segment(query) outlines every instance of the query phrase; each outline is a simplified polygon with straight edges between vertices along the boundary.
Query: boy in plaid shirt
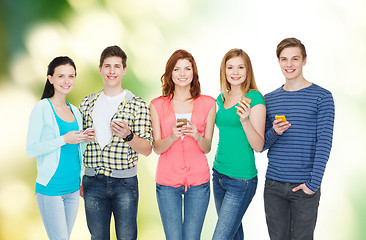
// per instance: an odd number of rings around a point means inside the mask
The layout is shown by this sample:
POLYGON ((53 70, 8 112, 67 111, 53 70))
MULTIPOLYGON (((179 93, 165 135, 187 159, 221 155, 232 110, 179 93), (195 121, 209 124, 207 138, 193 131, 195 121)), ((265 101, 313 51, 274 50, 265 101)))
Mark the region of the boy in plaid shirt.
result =
POLYGON ((83 179, 82 196, 84 197, 87 222, 92 240, 103 240, 110 239, 110 222, 112 212, 114 216, 117 239, 137 239, 137 225, 136 220, 137 216, 138 198, 137 164, 138 154, 149 155, 152 150, 151 122, 148 105, 143 100, 121 86, 121 81, 126 72, 126 64, 127 56, 119 46, 112 46, 106 48, 101 54, 99 70, 103 80, 104 89, 84 98, 80 105, 80 110, 83 117, 83 129, 91 128, 95 131, 96 139, 88 144, 84 153, 84 161, 85 171, 83 179))

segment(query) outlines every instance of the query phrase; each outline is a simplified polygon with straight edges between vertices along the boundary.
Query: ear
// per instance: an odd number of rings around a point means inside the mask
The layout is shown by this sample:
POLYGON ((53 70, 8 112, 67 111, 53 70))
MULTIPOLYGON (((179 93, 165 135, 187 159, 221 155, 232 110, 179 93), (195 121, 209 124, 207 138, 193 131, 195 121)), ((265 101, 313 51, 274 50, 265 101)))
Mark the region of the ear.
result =
POLYGON ((47 75, 47 78, 51 84, 53 84, 52 79, 51 81, 52 77, 51 75, 47 75))
POLYGON ((123 71, 123 75, 125 75, 127 70, 127 66, 125 67, 124 67, 123 71))
POLYGON ((303 62, 303 66, 305 66, 307 62, 307 58, 306 56, 303 62))
POLYGON ((101 65, 100 67, 99 65, 99 71, 101 74, 102 69, 101 65))

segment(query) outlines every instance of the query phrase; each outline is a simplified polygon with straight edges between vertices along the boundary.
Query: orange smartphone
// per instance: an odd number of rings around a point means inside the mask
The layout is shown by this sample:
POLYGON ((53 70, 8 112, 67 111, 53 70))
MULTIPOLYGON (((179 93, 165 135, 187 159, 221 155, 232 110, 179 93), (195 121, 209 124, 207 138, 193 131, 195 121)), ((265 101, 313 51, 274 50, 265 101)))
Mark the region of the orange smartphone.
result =
POLYGON ((287 121, 285 115, 275 115, 275 119, 282 119, 282 122, 286 122, 287 121))

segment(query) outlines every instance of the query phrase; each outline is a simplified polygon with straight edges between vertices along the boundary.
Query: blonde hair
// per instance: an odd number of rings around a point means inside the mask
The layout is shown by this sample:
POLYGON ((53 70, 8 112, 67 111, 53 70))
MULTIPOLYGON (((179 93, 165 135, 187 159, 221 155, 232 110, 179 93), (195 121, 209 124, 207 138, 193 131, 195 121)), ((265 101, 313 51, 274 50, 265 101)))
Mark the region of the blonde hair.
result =
POLYGON ((226 98, 228 93, 231 89, 231 84, 227 81, 226 76, 226 62, 232 58, 238 57, 241 57, 243 61, 246 68, 246 78, 244 82, 242 83, 241 88, 244 97, 249 90, 258 90, 255 80, 252 65, 249 56, 241 49, 236 48, 228 51, 223 58, 220 67, 220 87, 221 97, 222 97, 226 98))

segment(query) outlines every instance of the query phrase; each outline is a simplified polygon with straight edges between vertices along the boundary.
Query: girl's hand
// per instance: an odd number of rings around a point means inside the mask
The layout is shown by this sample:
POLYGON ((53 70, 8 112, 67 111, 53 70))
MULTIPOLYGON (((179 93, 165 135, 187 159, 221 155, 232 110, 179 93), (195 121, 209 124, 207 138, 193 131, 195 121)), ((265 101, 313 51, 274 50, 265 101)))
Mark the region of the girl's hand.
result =
POLYGON ((277 119, 273 121, 273 128, 277 135, 279 135, 279 136, 283 134, 283 132, 287 130, 291 125, 288 121, 284 122, 283 123, 282 119, 277 119))
POLYGON ((173 141, 174 142, 178 139, 183 136, 182 129, 185 126, 180 127, 176 127, 182 124, 178 122, 177 121, 173 127, 172 132, 170 136, 170 137, 173 141))
POLYGON ((201 134, 198 132, 197 128, 191 121, 187 120, 187 121, 189 124, 190 125, 185 125, 182 127, 182 131, 184 135, 187 135, 192 137, 197 141, 201 140, 202 138, 201 134))
POLYGON ((87 137, 85 142, 90 142, 94 141, 95 137, 95 131, 93 130, 94 131, 90 131, 86 134, 83 134, 87 137))
POLYGON ((243 123, 249 120, 249 116, 251 111, 251 107, 250 106, 247 102, 243 101, 244 102, 239 102, 239 106, 236 106, 237 112, 237 113, 240 117, 240 121, 243 123))
POLYGON ((77 144, 83 142, 85 142, 87 138, 87 135, 82 134, 82 130, 77 130, 79 131, 71 131, 66 134, 62 136, 64 140, 65 143, 72 144, 77 144))

